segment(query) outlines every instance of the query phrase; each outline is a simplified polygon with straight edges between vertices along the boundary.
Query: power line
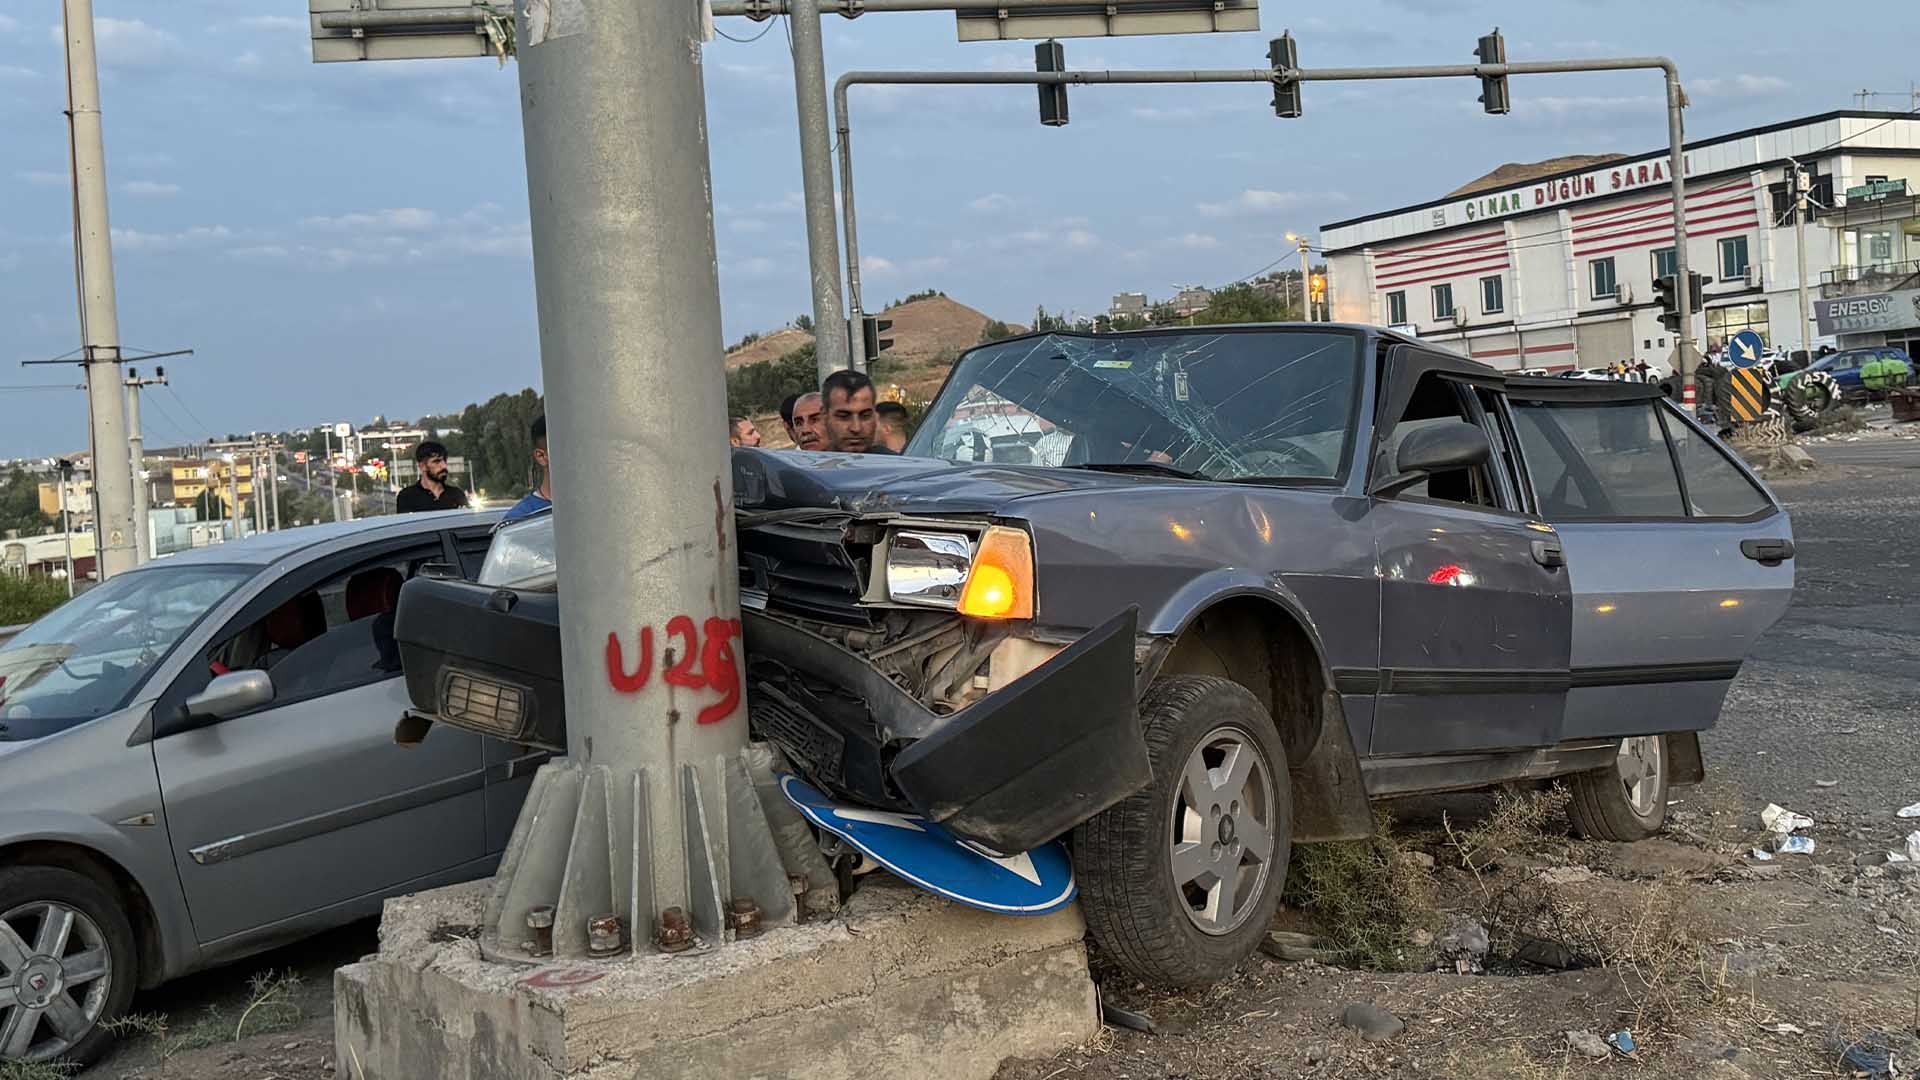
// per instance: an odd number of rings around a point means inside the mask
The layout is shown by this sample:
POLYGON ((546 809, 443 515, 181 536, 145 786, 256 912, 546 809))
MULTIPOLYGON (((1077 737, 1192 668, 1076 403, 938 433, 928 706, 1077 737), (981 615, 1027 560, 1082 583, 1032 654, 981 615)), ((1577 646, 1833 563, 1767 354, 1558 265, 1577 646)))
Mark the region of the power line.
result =
POLYGON ((170 384, 163 384, 163 388, 185 412, 189 419, 206 432, 210 438, 213 433, 213 429, 198 418, 184 399, 180 397, 170 384))
POLYGON ((716 22, 714 26, 715 32, 727 40, 742 44, 752 44, 764 38, 773 28, 773 23, 770 19, 767 25, 763 27, 758 35, 750 38, 739 38, 729 34, 716 22))

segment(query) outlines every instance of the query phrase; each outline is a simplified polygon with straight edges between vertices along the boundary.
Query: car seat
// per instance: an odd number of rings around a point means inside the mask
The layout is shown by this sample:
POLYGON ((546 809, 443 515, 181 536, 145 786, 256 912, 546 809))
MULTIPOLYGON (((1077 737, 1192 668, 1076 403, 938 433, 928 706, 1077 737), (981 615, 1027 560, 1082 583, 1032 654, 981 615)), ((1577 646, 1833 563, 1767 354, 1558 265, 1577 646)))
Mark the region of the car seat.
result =
POLYGON ((371 617, 370 627, 377 655, 374 667, 383 672, 399 671, 401 667, 397 643, 394 636, 395 612, 404 577, 397 568, 386 566, 363 571, 352 576, 345 588, 345 603, 348 620, 354 622, 371 617))

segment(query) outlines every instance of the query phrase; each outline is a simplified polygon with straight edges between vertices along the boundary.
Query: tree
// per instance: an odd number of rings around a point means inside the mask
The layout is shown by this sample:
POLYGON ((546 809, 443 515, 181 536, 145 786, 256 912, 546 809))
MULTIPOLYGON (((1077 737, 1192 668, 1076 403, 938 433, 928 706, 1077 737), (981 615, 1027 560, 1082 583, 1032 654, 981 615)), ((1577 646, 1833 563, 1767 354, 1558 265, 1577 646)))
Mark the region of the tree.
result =
POLYGON ((991 320, 983 328, 979 338, 979 343, 987 343, 1004 339, 1013 336, 1013 332, 1007 324, 999 320, 991 320))
POLYGON ((1070 328, 1069 322, 1064 316, 1049 314, 1043 306, 1037 306, 1032 329, 1036 332, 1052 332, 1065 330, 1070 328))
POLYGON ((818 390, 815 345, 810 342, 776 360, 746 365, 726 373, 728 414, 749 416, 775 410, 788 395, 818 390))
POLYGON ((1295 311, 1278 297, 1243 282, 1217 289, 1207 307, 1194 316, 1195 324, 1262 323, 1285 321, 1295 317, 1295 311))
POLYGON ((793 327, 797 330, 810 333, 813 332, 814 324, 810 315, 803 314, 796 317, 792 323, 793 327))
POLYGON ((14 467, 0 484, 0 535, 9 530, 18 530, 23 535, 38 535, 55 524, 55 517, 42 512, 39 505, 38 480, 18 467, 14 467))
POLYGON ((211 486, 202 491, 195 501, 198 519, 204 522, 223 520, 228 516, 225 501, 211 486))

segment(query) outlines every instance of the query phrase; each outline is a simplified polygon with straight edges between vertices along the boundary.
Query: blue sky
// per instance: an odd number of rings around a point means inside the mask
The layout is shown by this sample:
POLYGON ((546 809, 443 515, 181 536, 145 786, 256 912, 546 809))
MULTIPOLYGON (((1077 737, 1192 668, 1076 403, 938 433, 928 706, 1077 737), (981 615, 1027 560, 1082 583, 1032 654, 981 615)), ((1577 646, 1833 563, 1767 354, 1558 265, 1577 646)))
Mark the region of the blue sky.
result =
MULTIPOLYGON (((539 381, 522 146, 513 78, 488 60, 312 65, 301 0, 97 0, 122 337, 130 347, 198 350, 168 365, 175 392, 149 395, 148 441, 441 411, 539 381)), ((1246 276, 1285 255, 1285 232, 1440 195, 1504 162, 1583 152, 1650 150, 1666 139, 1657 75, 1637 73, 1514 80, 1512 116, 1485 117, 1468 81, 1307 86, 1305 118, 1279 121, 1264 86, 1075 89, 1069 127, 1041 128, 1032 88, 855 89, 853 107, 868 307, 929 286, 1008 321, 1027 319, 1035 305, 1093 314, 1122 289, 1164 296, 1178 283, 1214 284, 1246 276)), ((1302 6, 1265 0, 1261 34, 1066 41, 1070 67, 1262 67, 1268 37, 1292 28, 1305 66, 1468 62, 1476 35, 1501 25, 1512 59, 1666 53, 1678 61, 1692 97, 1688 133, 1703 136, 1850 105, 1856 89, 1904 90, 1915 76, 1920 7, 1877 3, 1871 18, 1816 19, 1789 3, 1746 0, 1478 3, 1467 0, 1366 0, 1302 6)), ((706 59, 726 339, 778 326, 809 308, 787 37, 781 25, 722 20, 721 29, 752 44, 716 39, 706 59)), ((0 364, 0 385, 58 381, 68 370, 15 366, 77 347, 57 2, 0 4, 0 364)), ((846 69, 1030 68, 1032 43, 958 44, 950 15, 927 13, 826 21, 829 79, 846 69)), ((0 456, 41 455, 85 446, 85 408, 79 393, 0 393, 0 456)))

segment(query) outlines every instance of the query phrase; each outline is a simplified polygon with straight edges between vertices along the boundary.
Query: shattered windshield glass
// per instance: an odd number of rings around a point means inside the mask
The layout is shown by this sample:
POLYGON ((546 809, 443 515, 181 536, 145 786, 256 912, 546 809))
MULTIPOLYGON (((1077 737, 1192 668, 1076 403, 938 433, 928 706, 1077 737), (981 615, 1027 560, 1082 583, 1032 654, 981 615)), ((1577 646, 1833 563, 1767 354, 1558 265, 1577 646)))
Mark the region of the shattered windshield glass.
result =
POLYGON ((964 355, 906 452, 958 462, 989 462, 1186 475, 1213 480, 1338 479, 1346 462, 1360 376, 1360 337, 1343 332, 1184 330, 1134 335, 1047 334, 983 347, 964 355))

